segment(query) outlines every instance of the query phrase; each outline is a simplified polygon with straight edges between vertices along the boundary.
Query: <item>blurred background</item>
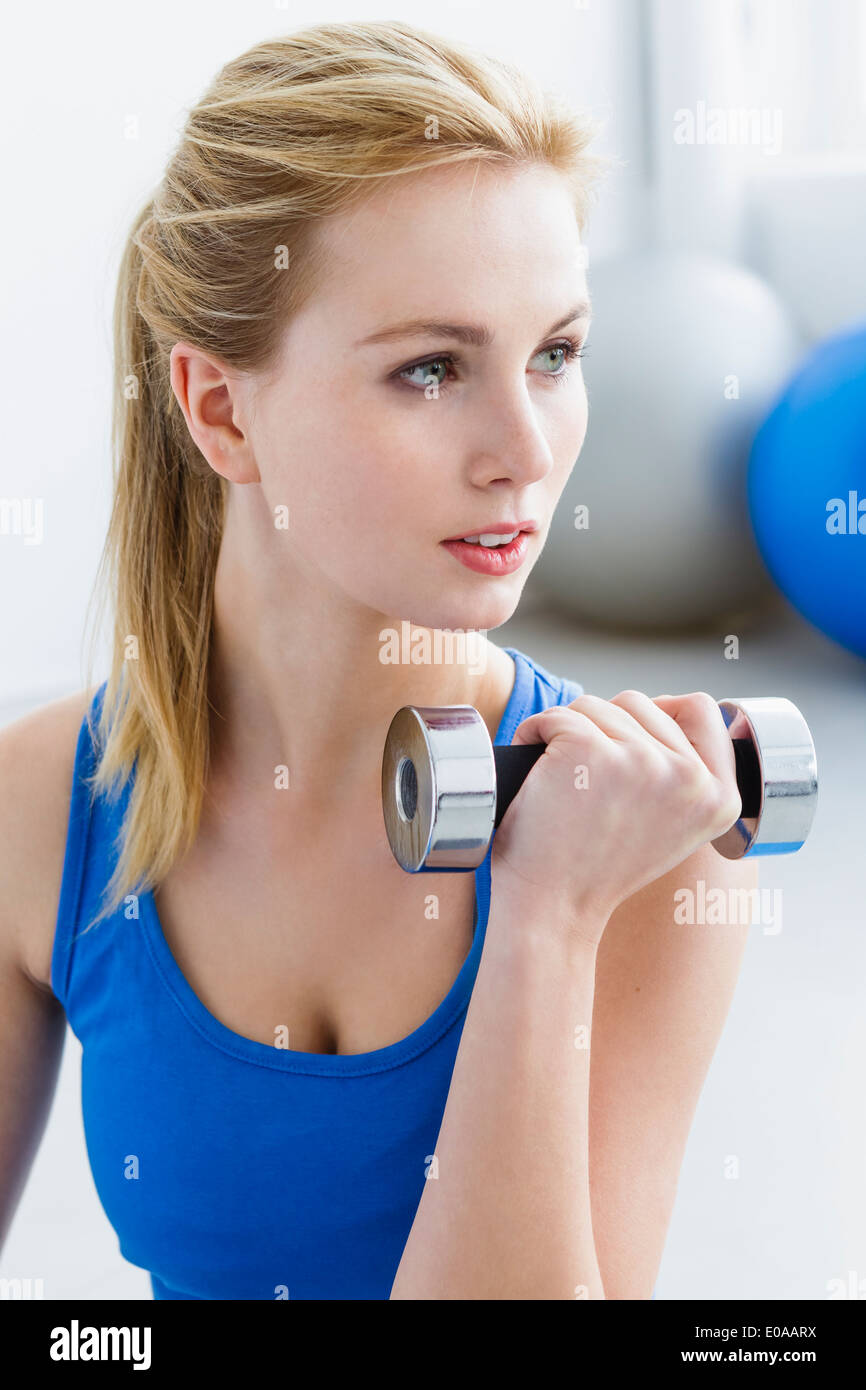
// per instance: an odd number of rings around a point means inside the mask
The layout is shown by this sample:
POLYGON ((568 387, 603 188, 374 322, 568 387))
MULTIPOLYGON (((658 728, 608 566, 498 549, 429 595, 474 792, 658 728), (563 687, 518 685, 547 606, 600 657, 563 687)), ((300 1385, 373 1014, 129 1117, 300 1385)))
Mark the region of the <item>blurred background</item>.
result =
MULTIPOLYGON (((782 890, 783 930, 772 934, 753 924, 731 1013, 698 1106, 657 1288, 657 1298, 866 1298, 866 1136, 864 939, 866 888, 866 14, 864 0, 592 0, 532 10, 520 3, 441 2, 429 16, 406 4, 239 4, 237 0, 153 0, 146 15, 92 0, 73 9, 52 3, 5 19, 9 53, 39 53, 38 97, 29 63, 9 63, 2 93, 5 178, 14 214, 3 221, 5 447, 0 465, 0 726, 83 685, 84 618, 109 515, 110 320, 117 264, 132 215, 161 173, 189 106, 223 63, 260 39, 324 19, 404 18, 519 63, 602 123, 597 149, 613 159, 586 236, 588 279, 596 310, 584 367, 591 409, 588 437, 517 615, 492 636, 607 699, 621 690, 788 696, 809 720, 818 755, 821 791, 812 834, 799 854, 762 860, 761 887, 782 890)), ((123 1260, 90 1178, 80 1114, 80 1045, 69 1031, 54 1110, 0 1261, 0 1275, 42 1278, 47 1297, 150 1298, 147 1274, 123 1260)))

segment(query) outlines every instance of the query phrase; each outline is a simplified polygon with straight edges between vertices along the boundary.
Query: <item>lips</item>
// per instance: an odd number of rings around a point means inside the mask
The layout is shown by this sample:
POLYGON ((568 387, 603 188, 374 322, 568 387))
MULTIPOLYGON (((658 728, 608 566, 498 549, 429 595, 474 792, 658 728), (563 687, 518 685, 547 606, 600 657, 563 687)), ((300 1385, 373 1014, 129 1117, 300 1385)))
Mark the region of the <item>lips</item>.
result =
POLYGON ((450 537, 446 541, 463 541, 469 538, 478 538, 482 536, 511 536, 517 533, 534 531, 539 527, 536 519, 528 519, 523 521, 514 520, 496 521, 474 530, 468 529, 450 537))
POLYGON ((521 530, 513 541, 507 544, 492 546, 469 542, 462 538, 442 542, 443 548, 468 569, 487 576, 500 577, 510 575, 520 568, 526 558, 529 538, 526 530, 521 530))

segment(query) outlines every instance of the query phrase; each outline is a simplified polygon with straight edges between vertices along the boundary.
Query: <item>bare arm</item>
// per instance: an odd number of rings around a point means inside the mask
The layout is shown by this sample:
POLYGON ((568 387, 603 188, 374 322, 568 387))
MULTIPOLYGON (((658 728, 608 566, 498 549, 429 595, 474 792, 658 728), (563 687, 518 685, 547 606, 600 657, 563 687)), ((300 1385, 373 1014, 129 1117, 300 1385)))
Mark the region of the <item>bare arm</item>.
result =
POLYGON ((750 889, 759 883, 756 861, 728 862, 707 844, 682 863, 623 902, 609 918, 598 952, 593 1019, 590 1114, 590 1170, 593 1226, 606 1295, 610 1299, 649 1299, 656 1280, 687 1140, 699 1096, 729 1010, 749 929, 735 920, 726 925, 676 922, 674 892, 696 888, 701 878, 710 889, 750 889))
POLYGON ((438 1176, 427 1181, 392 1290, 393 1299, 478 1299, 649 1298, 655 1283, 694 1111, 733 996, 749 926, 676 923, 674 893, 681 889, 750 889, 759 883, 755 860, 732 864, 708 845, 625 901, 612 913, 596 952, 587 944, 564 947, 539 900, 530 912, 494 905, 436 1148, 438 1176))
POLYGON ((493 897, 482 956, 462 1035, 436 1149, 438 1176, 428 1178, 391 1292, 391 1299, 564 1299, 605 1297, 593 1240, 589 1187, 589 1047, 575 1047, 576 1028, 586 1028, 592 1018, 596 947, 583 940, 575 941, 552 919, 556 911, 539 897, 525 910, 507 896, 504 902, 493 897))
POLYGON ((49 988, 50 961, 61 880, 76 736, 87 697, 83 694, 54 702, 0 730, 0 1248, 5 1240, 50 1112, 65 1035, 65 1012, 49 988))
POLYGON ((62 1007, 52 995, 30 979, 11 956, 7 931, 0 947, 0 1142, 0 1250, 4 1243, 43 1133, 53 1098, 65 1033, 65 1017, 62 1007))

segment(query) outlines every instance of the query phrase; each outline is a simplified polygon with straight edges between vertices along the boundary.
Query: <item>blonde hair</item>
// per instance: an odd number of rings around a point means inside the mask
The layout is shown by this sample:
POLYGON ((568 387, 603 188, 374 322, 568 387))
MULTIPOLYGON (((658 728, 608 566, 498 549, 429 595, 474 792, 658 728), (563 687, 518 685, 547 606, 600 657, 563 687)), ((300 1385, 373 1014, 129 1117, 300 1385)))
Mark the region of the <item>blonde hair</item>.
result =
POLYGON ((314 233, 318 222, 366 193, 377 180, 462 161, 546 162, 567 179, 578 227, 583 229, 592 187, 602 162, 584 152, 596 128, 510 66, 402 22, 327 23, 261 42, 224 66, 188 117, 160 185, 135 219, 121 260, 114 315, 113 507, 96 583, 114 600, 112 658, 99 720, 90 724, 98 751, 92 791, 114 798, 135 773, 104 906, 91 925, 117 909, 128 893, 152 889, 192 845, 199 825, 209 763, 208 674, 214 581, 228 485, 195 447, 169 381, 169 353, 180 339, 243 371, 268 369, 285 324, 312 291, 321 268, 314 233))

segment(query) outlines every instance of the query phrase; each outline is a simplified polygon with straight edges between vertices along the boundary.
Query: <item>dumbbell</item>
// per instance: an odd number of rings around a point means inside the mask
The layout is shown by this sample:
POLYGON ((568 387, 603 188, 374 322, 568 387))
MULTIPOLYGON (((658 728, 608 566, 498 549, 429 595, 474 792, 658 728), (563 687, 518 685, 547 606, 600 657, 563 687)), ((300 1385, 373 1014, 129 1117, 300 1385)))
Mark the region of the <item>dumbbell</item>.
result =
MULTIPOLYGON (((473 871, 483 862, 496 827, 546 744, 493 746, 484 720, 472 705, 434 707, 404 706, 395 714, 386 736, 382 766, 382 803, 387 836, 396 861, 407 872, 473 871)), ((815 750, 807 723, 792 701, 778 697, 725 698, 718 703, 733 743, 741 811, 735 823, 711 843, 724 858, 793 853, 802 847, 810 828, 817 800, 817 770, 815 750)))

